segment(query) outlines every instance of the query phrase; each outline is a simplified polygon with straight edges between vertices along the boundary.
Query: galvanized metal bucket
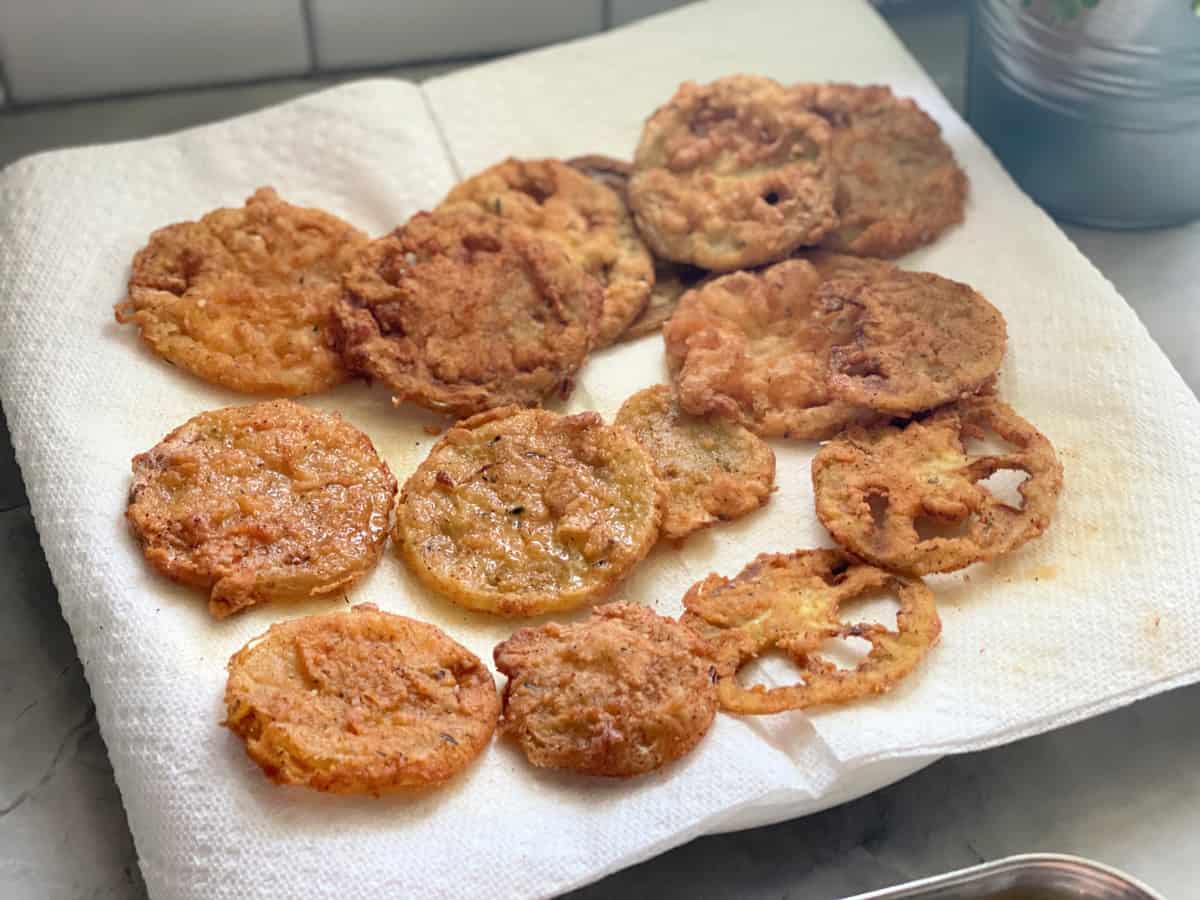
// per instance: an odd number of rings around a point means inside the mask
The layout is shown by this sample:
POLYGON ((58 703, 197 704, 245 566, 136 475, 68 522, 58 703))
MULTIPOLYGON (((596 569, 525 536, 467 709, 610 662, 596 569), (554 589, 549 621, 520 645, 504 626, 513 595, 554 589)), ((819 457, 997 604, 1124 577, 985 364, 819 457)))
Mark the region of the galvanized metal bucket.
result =
POLYGON ((1166 226, 1200 218, 1200 18, 1193 12, 1191 0, 972 0, 968 81, 968 118, 1023 188, 1055 216, 1087 224, 1119 228, 1166 226))

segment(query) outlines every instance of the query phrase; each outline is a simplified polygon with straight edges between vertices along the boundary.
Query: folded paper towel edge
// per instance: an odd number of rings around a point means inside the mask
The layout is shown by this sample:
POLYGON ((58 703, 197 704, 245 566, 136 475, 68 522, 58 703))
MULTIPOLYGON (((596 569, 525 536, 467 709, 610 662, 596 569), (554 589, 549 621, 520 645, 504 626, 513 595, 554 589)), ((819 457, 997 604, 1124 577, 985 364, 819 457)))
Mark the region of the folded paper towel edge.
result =
POLYGON ((6 181, 23 177, 25 168, 40 164, 47 158, 85 152, 99 148, 112 149, 202 133, 211 129, 221 129, 283 107, 299 107, 327 99, 329 95, 341 92, 350 93, 385 89, 419 93, 424 103, 424 93, 420 84, 400 78, 381 75, 372 75, 319 88, 292 98, 273 103, 245 112, 222 117, 205 122, 135 138, 58 147, 27 154, 0 167, 0 189, 6 181))

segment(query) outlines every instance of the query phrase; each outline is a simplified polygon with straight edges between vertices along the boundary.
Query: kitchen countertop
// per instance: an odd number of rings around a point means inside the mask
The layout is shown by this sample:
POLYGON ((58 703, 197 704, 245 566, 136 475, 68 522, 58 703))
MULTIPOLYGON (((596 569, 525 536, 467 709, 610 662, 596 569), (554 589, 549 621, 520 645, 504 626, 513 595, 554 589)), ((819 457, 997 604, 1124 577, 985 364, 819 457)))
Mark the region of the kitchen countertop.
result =
MULTIPOLYGON (((1193 765, 1200 740, 1200 685, 1177 690, 1077 725, 989 751, 947 758, 889 788, 815 816, 735 834, 702 838, 575 893, 578 899, 614 896, 835 898, 1020 852, 1051 851, 1085 855, 1127 870, 1171 898, 1200 897, 1200 861, 1195 852, 1195 835, 1200 829, 1200 767, 1193 765)), ((145 896, 124 814, 70 634, 62 620, 3 421, 0 416, 0 690, 0 891, 6 898, 141 898, 145 896)), ((1129 301, 1193 390, 1200 390, 1200 228, 1200 223, 1174 229, 1122 233, 1063 226, 1070 237, 1129 301)), ((148 135, 256 109, 331 83, 329 77, 37 108, 0 114, 0 166, 38 149, 148 135)), ((962 108, 965 16, 956 0, 890 6, 886 16, 957 107, 962 108)), ((415 81, 449 68, 452 64, 398 69, 397 74, 415 81)))

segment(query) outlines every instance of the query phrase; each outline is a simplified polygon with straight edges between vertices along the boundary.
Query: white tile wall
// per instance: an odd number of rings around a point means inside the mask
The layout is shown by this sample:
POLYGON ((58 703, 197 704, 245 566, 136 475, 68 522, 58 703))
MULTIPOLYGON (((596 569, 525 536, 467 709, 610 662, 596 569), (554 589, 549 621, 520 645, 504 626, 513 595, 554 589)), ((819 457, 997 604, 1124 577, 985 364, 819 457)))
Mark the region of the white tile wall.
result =
POLYGON ((398 64, 499 52, 550 43, 603 30, 606 23, 614 27, 682 5, 684 0, 407 0, 0 0, 0 55, 7 77, 9 98, 0 83, 0 105, 95 96, 304 73, 314 66, 327 70, 398 64), (312 29, 312 47, 308 46, 303 7, 307 3, 312 29))
POLYGON ((99 95, 299 73, 309 70, 310 61, 299 0, 0 0, 0 57, 4 62, 11 101, 24 102, 99 95))
POLYGON ((610 0, 610 19, 608 24, 612 27, 616 27, 650 15, 668 10, 684 4, 687 0, 610 0))
POLYGON ((603 0, 440 0, 309 0, 317 64, 325 70, 448 58, 534 46, 603 30, 603 0))

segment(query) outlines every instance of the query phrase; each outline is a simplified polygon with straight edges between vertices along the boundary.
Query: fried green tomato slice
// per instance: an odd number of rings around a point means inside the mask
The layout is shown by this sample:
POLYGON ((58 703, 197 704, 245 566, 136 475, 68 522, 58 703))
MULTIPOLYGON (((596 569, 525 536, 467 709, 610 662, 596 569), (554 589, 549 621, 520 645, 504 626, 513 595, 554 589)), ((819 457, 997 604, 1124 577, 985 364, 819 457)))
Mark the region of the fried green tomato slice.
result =
POLYGON ((834 348, 830 360, 829 392, 842 402, 893 414, 906 415, 948 403, 976 391, 998 373, 1007 346, 1005 318, 986 298, 965 284, 930 273, 895 270, 858 277, 839 274, 822 286, 822 303, 861 310, 853 339, 834 348))
POLYGON ((746 515, 766 503, 774 486, 775 456, 769 445, 736 422, 714 418, 695 418, 680 410, 669 386, 659 385, 638 392, 624 402, 614 423, 629 430, 652 457, 665 492, 661 537, 679 541, 699 529, 746 515))
MULTIPOLYGON (((671 317, 683 296, 689 291, 716 277, 712 272, 692 266, 655 258, 655 283, 646 307, 639 316, 620 337, 621 341, 632 340, 659 331, 671 317)), ((896 267, 887 261, 817 250, 800 250, 793 257, 809 262, 816 268, 822 279, 827 281, 839 276, 860 276, 885 274, 896 267)))
POLYGON ((208 591, 210 614, 220 619, 248 606, 279 600, 298 600, 344 592, 376 565, 384 544, 397 483, 367 436, 335 414, 314 411, 285 399, 201 413, 167 435, 155 448, 132 459, 133 478, 126 515, 147 562, 164 576, 208 591))
POLYGON ((714 574, 692 586, 684 597, 685 612, 680 619, 715 647, 720 664, 718 694, 722 709, 739 714, 768 714, 826 704, 837 704, 887 692, 917 667, 940 635, 940 622, 932 594, 920 580, 910 580, 859 562, 837 550, 803 550, 788 554, 762 554, 731 580, 714 574), (783 687, 743 686, 737 680, 738 669, 773 648, 785 653, 800 668, 801 682, 783 687), (883 591, 893 592, 899 600, 896 631, 875 623, 845 623, 838 615, 841 605, 860 597, 883 591), (853 637, 868 640, 871 650, 854 668, 842 669, 819 656, 824 640, 853 637))
POLYGON ((510 679, 505 687, 501 733, 515 739, 532 765, 612 777, 635 776, 654 770, 691 752, 710 727, 717 709, 715 660, 710 647, 685 626, 632 603, 612 603, 595 609, 589 619, 576 624, 549 623, 539 628, 523 628, 494 649, 495 666, 510 679))
POLYGON ((584 271, 599 282, 603 293, 594 346, 602 347, 612 343, 646 306, 654 280, 654 265, 622 197, 605 184, 556 159, 520 160, 509 158, 456 185, 438 208, 443 211, 456 211, 495 216, 527 226, 540 236, 557 242, 584 271))
POLYGON ((435 785, 459 773, 486 748, 496 727, 500 705, 492 675, 477 657, 433 625, 381 611, 371 604, 360 604, 347 611, 304 617, 277 624, 233 655, 228 664, 225 725, 242 739, 249 756, 272 782, 343 794, 378 794, 435 785))
POLYGON ((827 298, 820 292, 825 280, 817 268, 805 260, 788 260, 758 272, 738 272, 707 282, 686 294, 663 330, 667 360, 681 408, 696 416, 717 415, 740 423, 760 436, 811 439, 831 436, 850 423, 874 418, 871 410, 834 398, 828 381, 833 348, 854 342, 861 314, 861 308, 838 297, 827 298))
POLYGON ((282 200, 272 188, 260 188, 239 208, 220 208, 193 222, 178 223, 156 230, 134 259, 126 299, 115 307, 117 321, 136 324, 145 343, 160 357, 210 382, 239 392, 296 395, 318 392, 342 382, 348 375, 337 353, 329 346, 331 309, 340 292, 340 279, 357 252, 368 242, 365 234, 323 210, 294 206, 282 200))
POLYGON ((758 272, 740 272, 715 279, 686 294, 664 330, 667 359, 682 408, 695 415, 718 414, 741 422, 762 437, 828 438, 847 425, 920 412, 976 392, 990 383, 1001 365, 1006 345, 1006 325, 999 311, 969 286, 927 273, 908 272, 882 261, 818 253, 780 263, 758 272))
POLYGON ((345 274, 343 295, 334 308, 334 341, 351 370, 378 380, 393 391, 395 402, 409 402, 462 417, 510 404, 533 406, 553 396, 568 397, 591 345, 593 324, 600 299, 600 286, 557 245, 510 221, 476 214, 420 213, 390 234, 369 243, 345 274))
POLYGON ((650 456, 625 429, 607 426, 595 412, 566 416, 546 410, 499 409, 462 421, 447 432, 403 486, 393 537, 398 551, 412 572, 430 588, 464 607, 505 616, 527 616, 570 609, 604 596, 645 556, 657 539, 661 517, 661 490, 650 456))
POLYGON ((941 135, 939 125, 911 99, 895 97, 888 86, 840 84, 800 84, 790 89, 800 108, 824 118, 832 128, 832 152, 837 174, 836 208, 840 223, 820 241, 828 249, 865 256, 895 258, 932 242, 952 226, 963 221, 969 181, 941 135))
POLYGON ((812 475, 817 516, 838 543, 861 558, 897 571, 916 574, 952 571, 1005 554, 1043 533, 1049 526, 1062 486, 1062 469, 1051 443, 1034 427, 993 396, 981 396, 961 401, 906 424, 853 429, 823 446, 813 460, 812 475), (990 491, 982 482, 1002 470, 1027 476, 1018 487, 1020 502, 1015 506, 990 491), (1013 447, 1012 451, 977 456, 967 451, 965 440, 985 438, 990 431, 1013 447))
POLYGON ((836 173, 833 164, 831 128, 822 117, 803 110, 780 84, 760 76, 733 75, 702 86, 688 81, 646 121, 636 153, 628 194, 640 232, 656 256, 720 273, 778 261, 800 246, 815 244, 838 223, 834 203, 836 173))

